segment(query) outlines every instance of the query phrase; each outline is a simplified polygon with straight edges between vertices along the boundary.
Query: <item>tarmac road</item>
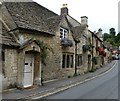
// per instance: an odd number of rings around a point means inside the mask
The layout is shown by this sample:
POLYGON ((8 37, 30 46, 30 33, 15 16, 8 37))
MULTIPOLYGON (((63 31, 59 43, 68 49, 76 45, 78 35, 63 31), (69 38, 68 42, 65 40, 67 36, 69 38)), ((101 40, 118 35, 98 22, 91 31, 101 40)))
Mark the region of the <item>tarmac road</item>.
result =
POLYGON ((120 71, 120 69, 117 68, 120 68, 120 60, 118 60, 116 64, 115 64, 113 69, 110 71, 101 76, 98 77, 94 79, 80 85, 76 86, 64 91, 58 93, 44 98, 42 99, 118 99, 118 79, 119 81, 118 76, 118 71, 120 71))

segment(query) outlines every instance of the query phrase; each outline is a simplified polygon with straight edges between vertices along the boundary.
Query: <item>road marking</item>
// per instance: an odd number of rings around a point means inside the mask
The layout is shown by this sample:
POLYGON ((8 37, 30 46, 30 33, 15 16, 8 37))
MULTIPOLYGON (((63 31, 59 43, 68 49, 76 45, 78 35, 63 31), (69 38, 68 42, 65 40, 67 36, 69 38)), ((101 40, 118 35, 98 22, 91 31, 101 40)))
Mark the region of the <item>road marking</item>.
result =
POLYGON ((111 67, 113 68, 111 68, 105 72, 103 73, 90 78, 80 82, 78 82, 74 84, 72 84, 66 87, 63 87, 55 91, 51 92, 49 92, 41 96, 33 98, 31 99, 39 99, 47 96, 52 95, 61 91, 63 91, 76 86, 84 83, 94 79, 108 73, 109 72, 114 68, 117 63, 116 61, 115 64, 111 67))

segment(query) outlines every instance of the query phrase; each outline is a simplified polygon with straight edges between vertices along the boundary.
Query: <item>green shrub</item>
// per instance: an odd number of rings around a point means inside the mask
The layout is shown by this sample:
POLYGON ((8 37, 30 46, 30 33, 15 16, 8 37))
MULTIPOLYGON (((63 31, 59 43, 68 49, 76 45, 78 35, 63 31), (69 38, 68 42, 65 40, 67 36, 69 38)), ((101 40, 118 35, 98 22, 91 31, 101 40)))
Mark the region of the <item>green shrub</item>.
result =
POLYGON ((97 57, 93 57, 92 62, 93 60, 93 63, 97 65, 98 64, 97 57))

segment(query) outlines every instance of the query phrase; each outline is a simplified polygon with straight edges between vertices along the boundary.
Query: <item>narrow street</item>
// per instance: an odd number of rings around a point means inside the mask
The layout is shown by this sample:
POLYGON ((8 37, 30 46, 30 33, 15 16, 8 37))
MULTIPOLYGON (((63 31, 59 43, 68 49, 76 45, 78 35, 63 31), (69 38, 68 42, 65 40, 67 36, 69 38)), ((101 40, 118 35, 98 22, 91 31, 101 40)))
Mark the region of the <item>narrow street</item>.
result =
POLYGON ((42 99, 118 99, 118 70, 119 72, 118 68, 120 65, 120 59, 119 62, 118 60, 116 64, 115 64, 113 69, 107 73, 101 76, 90 81, 83 84, 79 85, 67 90, 61 92, 44 98, 42 99))
POLYGON ((3 15, 0 17, 1 31, 0 36, 1 54, 0 65, 1 69, 0 78, 0 92, 2 100, 10 99, 15 101, 39 99, 69 99, 75 100, 84 99, 102 99, 113 99, 118 100, 120 96, 118 92, 119 90, 119 83, 120 53, 120 31, 116 24, 118 12, 116 12, 120 6, 118 3, 120 1, 110 0, 107 2, 101 2, 95 1, 91 2, 83 2, 80 0, 75 1, 67 0, 52 0, 52 4, 50 0, 22 0, 25 2, 19 2, 16 0, 2 0, 0 3, 0 15, 3 15), (111 10, 113 15, 115 15, 111 17, 111 10))

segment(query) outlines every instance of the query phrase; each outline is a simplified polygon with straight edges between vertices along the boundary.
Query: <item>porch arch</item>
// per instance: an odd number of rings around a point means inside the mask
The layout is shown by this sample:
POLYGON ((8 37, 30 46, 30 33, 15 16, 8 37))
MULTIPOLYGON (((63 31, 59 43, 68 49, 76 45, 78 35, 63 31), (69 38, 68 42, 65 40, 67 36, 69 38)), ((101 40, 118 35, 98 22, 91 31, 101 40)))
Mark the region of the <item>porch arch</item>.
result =
MULTIPOLYGON (((18 85, 21 89, 21 87, 24 88, 24 76, 25 74, 23 73, 27 72, 25 70, 25 66, 26 64, 27 66, 27 62, 25 65, 26 58, 27 55, 30 54, 31 54, 32 57, 31 58, 33 57, 34 61, 33 59, 33 82, 32 86, 37 85, 41 85, 41 65, 40 52, 40 48, 36 43, 34 40, 33 42, 29 43, 30 44, 25 46, 27 47, 23 46, 21 47, 19 52, 18 63, 18 85)), ((27 59, 29 59, 28 56, 27 59)))

